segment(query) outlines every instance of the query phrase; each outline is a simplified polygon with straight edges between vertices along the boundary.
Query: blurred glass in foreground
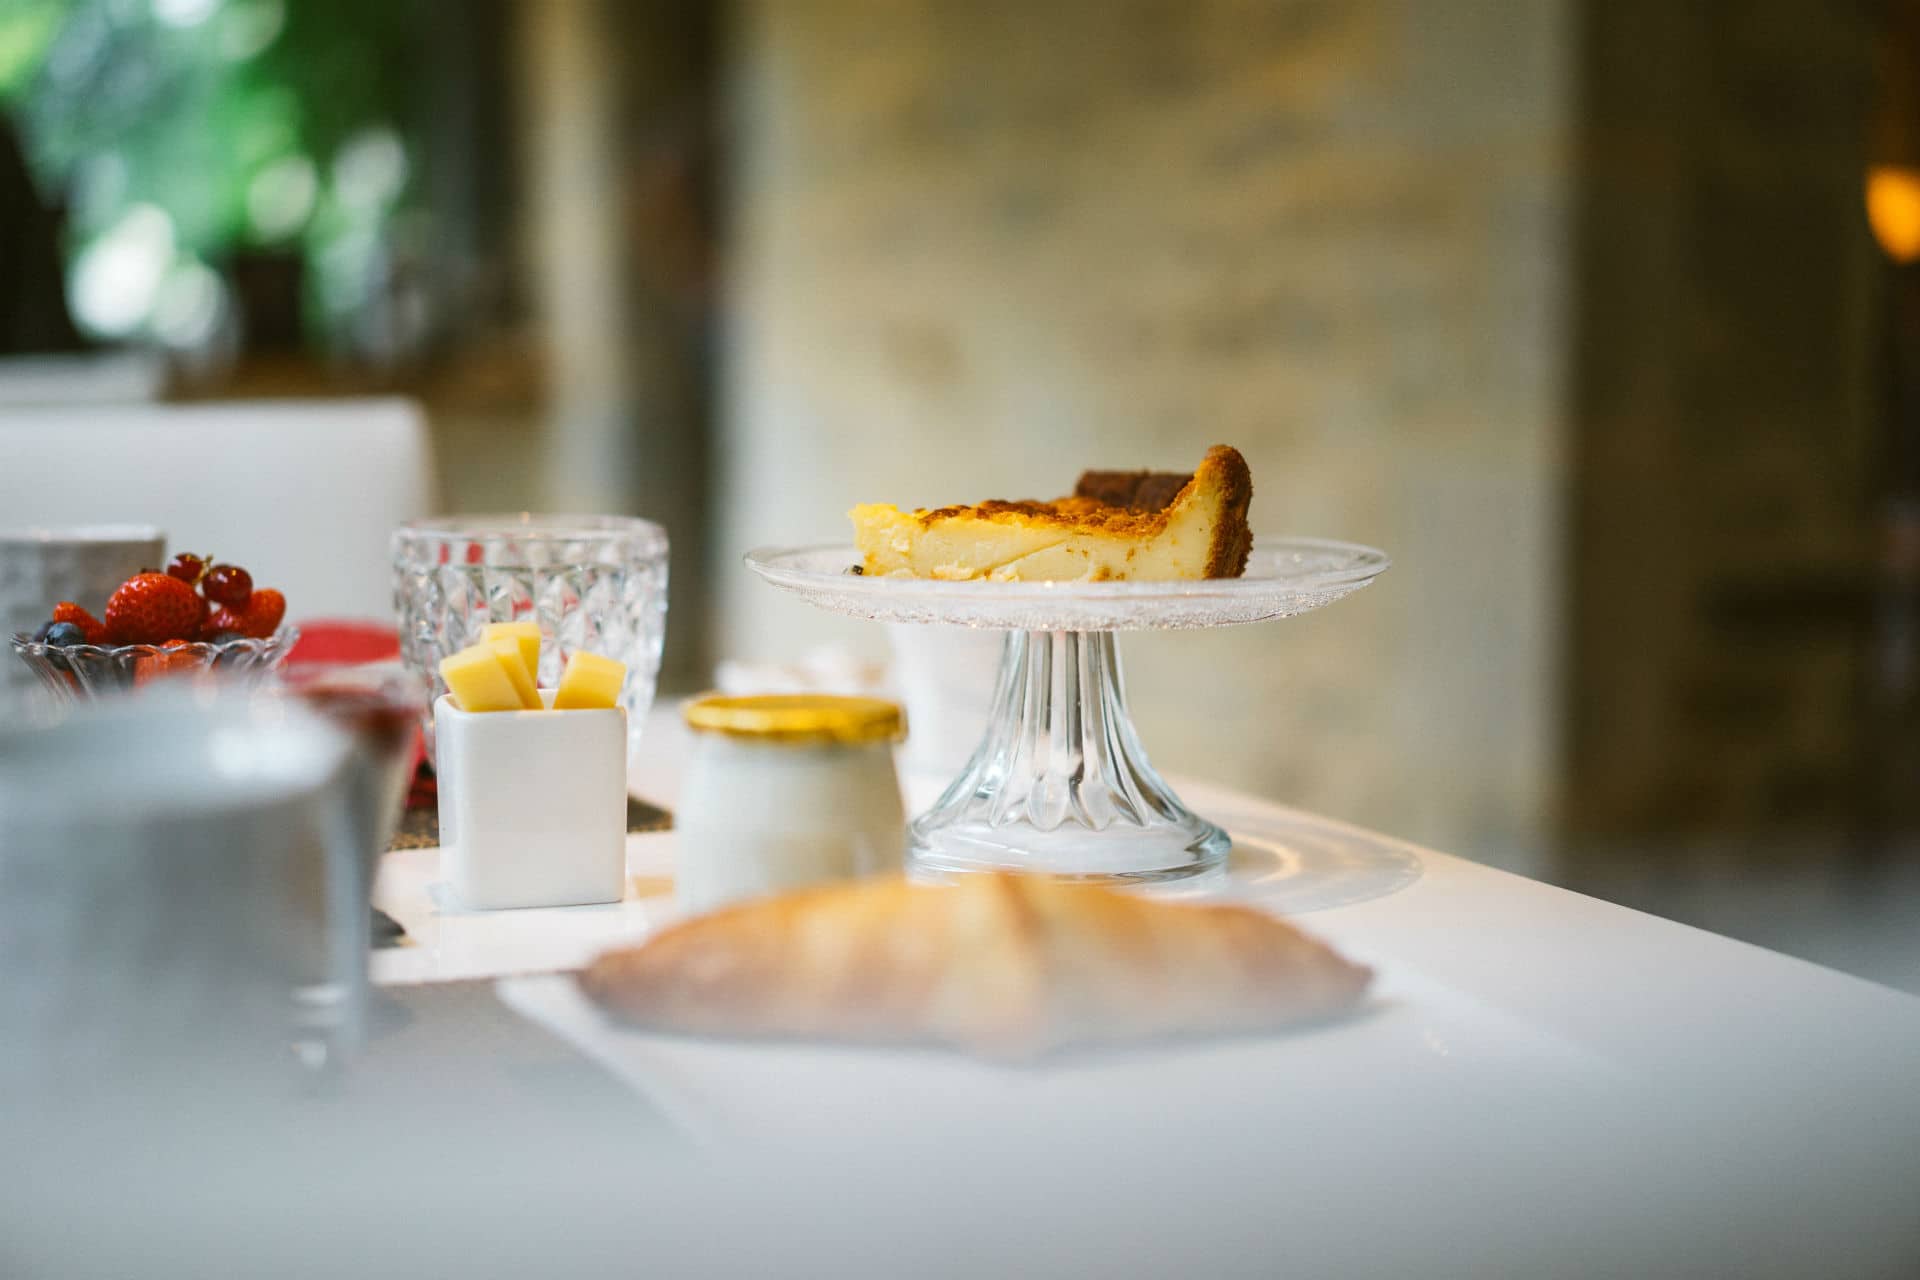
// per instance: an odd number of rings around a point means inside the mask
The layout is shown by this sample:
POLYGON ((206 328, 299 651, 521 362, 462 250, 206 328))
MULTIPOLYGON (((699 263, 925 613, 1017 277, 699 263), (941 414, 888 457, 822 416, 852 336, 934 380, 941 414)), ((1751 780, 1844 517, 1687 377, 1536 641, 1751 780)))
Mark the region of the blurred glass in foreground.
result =
POLYGON ((54 728, 0 732, 0 1095, 15 1103, 59 1104, 113 1098, 141 1103, 282 1098, 354 1041, 364 999, 366 903, 344 912, 342 899, 362 885, 351 818, 352 742, 338 728, 294 701, 201 688, 164 690, 80 710, 54 728))

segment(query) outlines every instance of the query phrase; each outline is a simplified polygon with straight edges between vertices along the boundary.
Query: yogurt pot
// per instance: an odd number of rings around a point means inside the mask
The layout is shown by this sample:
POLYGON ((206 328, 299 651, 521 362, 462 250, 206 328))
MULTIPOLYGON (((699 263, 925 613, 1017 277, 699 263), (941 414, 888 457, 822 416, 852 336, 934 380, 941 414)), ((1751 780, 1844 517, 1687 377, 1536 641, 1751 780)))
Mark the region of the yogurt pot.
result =
POLYGON ((905 857, 905 817, 892 747, 904 734, 899 705, 881 699, 822 695, 708 696, 689 702, 684 714, 695 740, 676 816, 678 859, 675 890, 681 907, 693 914, 735 901, 818 883, 900 871, 905 857))

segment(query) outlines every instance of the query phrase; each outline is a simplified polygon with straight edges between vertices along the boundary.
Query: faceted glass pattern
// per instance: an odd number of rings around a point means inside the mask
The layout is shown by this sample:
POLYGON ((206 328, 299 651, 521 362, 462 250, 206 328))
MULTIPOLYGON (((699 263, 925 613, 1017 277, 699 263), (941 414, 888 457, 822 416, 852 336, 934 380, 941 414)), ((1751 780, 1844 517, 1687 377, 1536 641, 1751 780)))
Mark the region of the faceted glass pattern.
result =
MULTIPOLYGON (((395 606, 405 663, 432 683, 434 700, 447 690, 437 671, 441 658, 477 642, 488 623, 532 619, 541 626, 542 648, 537 684, 552 688, 571 654, 582 649, 626 663, 627 675, 620 699, 628 717, 628 761, 632 763, 656 685, 663 644, 668 584, 668 538, 660 525, 633 517, 517 515, 457 517, 409 524, 396 530, 391 541, 395 606)), ((431 759, 433 726, 431 710, 423 719, 431 759)))

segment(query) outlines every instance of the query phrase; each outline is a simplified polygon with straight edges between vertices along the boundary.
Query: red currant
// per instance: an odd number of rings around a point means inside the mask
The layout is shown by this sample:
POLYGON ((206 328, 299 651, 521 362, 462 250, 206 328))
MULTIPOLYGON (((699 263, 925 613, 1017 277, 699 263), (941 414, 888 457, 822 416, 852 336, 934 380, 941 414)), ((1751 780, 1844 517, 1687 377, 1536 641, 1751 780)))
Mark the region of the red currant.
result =
POLYGON ((169 564, 166 571, 169 575, 190 585, 197 584, 206 566, 204 557, 182 552, 176 555, 169 564))
POLYGON ((202 585, 202 590, 207 598, 215 603, 242 610, 247 604, 252 594, 252 578, 246 569, 231 565, 217 564, 207 569, 202 585))

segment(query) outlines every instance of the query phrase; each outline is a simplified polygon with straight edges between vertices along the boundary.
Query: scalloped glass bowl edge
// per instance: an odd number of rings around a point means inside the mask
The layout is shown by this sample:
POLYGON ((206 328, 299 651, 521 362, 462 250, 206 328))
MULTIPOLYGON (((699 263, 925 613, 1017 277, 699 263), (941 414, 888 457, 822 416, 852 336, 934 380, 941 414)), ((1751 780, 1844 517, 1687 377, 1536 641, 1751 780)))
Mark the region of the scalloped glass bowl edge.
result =
POLYGON ((148 679, 181 677, 213 671, 255 680, 279 668, 299 639, 299 627, 286 625, 267 638, 238 639, 219 644, 197 641, 170 649, 150 644, 105 646, 78 645, 61 648, 34 641, 26 633, 13 633, 9 638, 12 651, 33 670, 45 687, 69 702, 116 694, 148 679))

